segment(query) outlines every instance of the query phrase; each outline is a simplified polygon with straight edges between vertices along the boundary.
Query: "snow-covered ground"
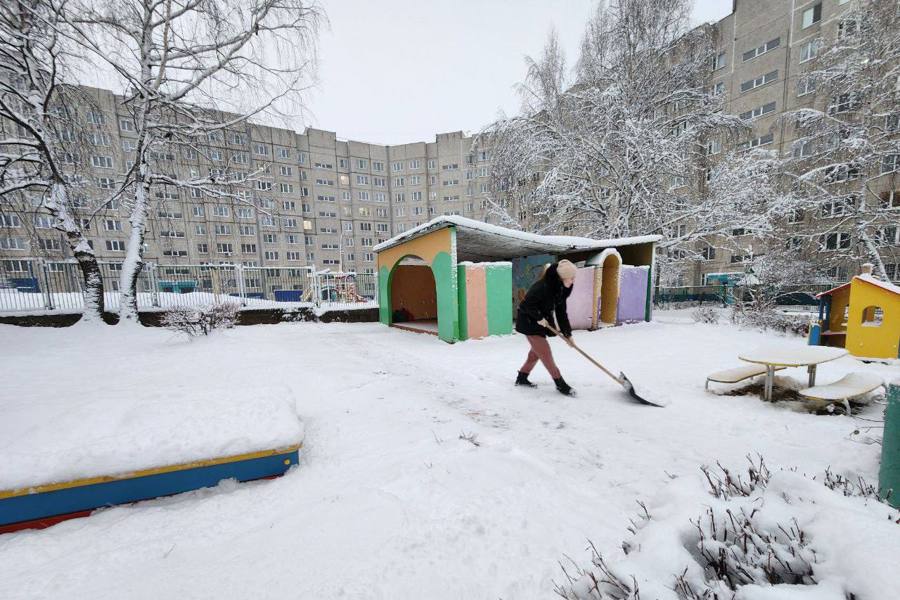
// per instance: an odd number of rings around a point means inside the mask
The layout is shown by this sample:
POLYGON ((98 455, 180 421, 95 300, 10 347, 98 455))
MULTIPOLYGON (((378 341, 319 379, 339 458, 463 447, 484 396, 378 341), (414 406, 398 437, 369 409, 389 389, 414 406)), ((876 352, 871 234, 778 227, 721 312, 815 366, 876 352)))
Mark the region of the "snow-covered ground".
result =
MULTIPOLYGON (((288 388, 306 431, 301 465, 278 480, 220 487, 104 511, 46 529, 0 535, 0 579, 3 598, 148 598, 348 598, 352 599, 549 598, 563 577, 558 562, 566 555, 585 567, 589 564, 588 539, 607 556, 614 558, 642 499, 658 514, 692 514, 683 490, 693 486, 703 502, 700 466, 717 462, 742 469, 749 453, 762 453, 770 469, 797 467, 800 473, 819 474, 826 468, 876 481, 880 446, 851 440, 851 431, 869 422, 843 416, 817 416, 762 402, 755 396, 725 396, 703 391, 706 373, 739 364, 738 352, 765 343, 804 344, 802 339, 690 322, 689 311, 657 312, 657 322, 575 334, 582 347, 613 368, 623 370, 644 395, 671 403, 664 409, 636 405, 601 372, 559 341, 552 341, 559 365, 579 397, 561 397, 540 365, 535 371, 536 390, 510 386, 527 348, 519 335, 448 345, 433 337, 367 324, 298 323, 237 328, 190 342, 162 329, 49 329, 2 326, 0 421, 36 411, 44 414, 42 438, 53 440, 54 412, 62 415, 96 396, 135 406, 164 395, 202 403, 208 389, 288 388)), ((900 375, 898 365, 864 364, 845 358, 819 366, 818 382, 829 382, 850 371, 874 371, 889 379, 900 375)), ((875 568, 887 588, 864 597, 868 600, 893 600, 900 581, 887 559, 876 565, 850 561, 848 568, 875 568)), ((874 549, 889 557, 900 553, 900 525, 895 533, 873 537, 874 549)), ((777 380, 803 382, 805 369, 788 369, 777 380)), ((0 438, 0 455, 6 464, 15 448, 0 438)), ((872 405, 861 417, 876 418, 882 407, 872 405)), ((671 554, 658 564, 678 563, 671 554)))

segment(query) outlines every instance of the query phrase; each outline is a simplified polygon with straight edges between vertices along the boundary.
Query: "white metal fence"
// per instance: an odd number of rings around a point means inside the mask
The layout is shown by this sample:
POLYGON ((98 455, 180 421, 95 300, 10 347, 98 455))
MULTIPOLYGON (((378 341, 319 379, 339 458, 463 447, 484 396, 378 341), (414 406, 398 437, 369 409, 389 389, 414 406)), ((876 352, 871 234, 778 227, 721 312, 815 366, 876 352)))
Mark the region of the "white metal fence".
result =
MULTIPOLYGON (((337 273, 326 271, 318 272, 312 267, 248 267, 240 265, 173 265, 146 263, 138 279, 138 308, 144 310, 205 305, 230 301, 238 303, 245 309, 264 308, 315 307, 320 310, 377 307, 377 280, 375 274, 337 273)), ((84 309, 83 282, 80 269, 75 261, 48 261, 26 257, 26 259, 0 259, 0 313, 45 312, 79 312, 84 309)), ((123 263, 113 262, 100 262, 104 285, 106 310, 115 311, 119 308, 119 280, 123 263)))

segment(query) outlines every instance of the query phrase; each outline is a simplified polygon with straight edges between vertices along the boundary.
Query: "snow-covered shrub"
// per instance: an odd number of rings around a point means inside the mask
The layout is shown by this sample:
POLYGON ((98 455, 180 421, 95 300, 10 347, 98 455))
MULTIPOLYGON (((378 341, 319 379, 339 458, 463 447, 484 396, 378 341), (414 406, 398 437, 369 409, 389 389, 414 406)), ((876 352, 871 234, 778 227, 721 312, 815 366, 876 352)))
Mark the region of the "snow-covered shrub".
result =
POLYGON ((804 336, 808 335, 809 322, 808 318, 798 315, 787 315, 776 310, 774 306, 760 307, 738 303, 732 308, 731 319, 733 323, 764 330, 772 330, 795 335, 804 336))
POLYGON ((573 574, 566 572, 565 567, 561 565, 568 584, 556 585, 555 590, 556 594, 567 600, 640 600, 640 595, 636 581, 632 577, 631 581, 626 581, 611 571, 601 555, 591 543, 593 570, 583 570, 575 564, 573 574))
POLYGON ((692 311, 691 315, 694 321, 700 323, 715 324, 719 322, 720 314, 715 308, 708 306, 700 306, 692 311))
POLYGON ((227 303, 219 303, 197 308, 191 307, 180 307, 168 311, 162 319, 163 326, 172 331, 185 334, 191 337, 206 335, 217 329, 229 329, 235 326, 239 312, 239 306, 235 303, 225 302, 227 303))
POLYGON ((642 597, 657 600, 739 600, 802 597, 842 600, 866 597, 890 587, 896 580, 893 564, 880 559, 884 554, 900 553, 900 522, 897 511, 878 498, 876 488, 858 477, 839 475, 828 469, 822 478, 806 476, 791 469, 771 473, 760 456, 743 472, 732 471, 718 463, 716 468, 701 467, 707 488, 704 492, 697 477, 680 477, 668 484, 663 504, 653 505, 653 516, 643 503, 639 521, 627 529, 634 535, 622 545, 622 556, 603 555, 591 544, 591 565, 563 568, 565 582, 556 586, 557 595, 568 600, 638 600, 642 597), (854 558, 852 566, 844 559, 849 552, 854 558), (858 565, 867 565, 866 573, 859 572, 858 565), (802 594, 798 585, 810 591, 802 594))

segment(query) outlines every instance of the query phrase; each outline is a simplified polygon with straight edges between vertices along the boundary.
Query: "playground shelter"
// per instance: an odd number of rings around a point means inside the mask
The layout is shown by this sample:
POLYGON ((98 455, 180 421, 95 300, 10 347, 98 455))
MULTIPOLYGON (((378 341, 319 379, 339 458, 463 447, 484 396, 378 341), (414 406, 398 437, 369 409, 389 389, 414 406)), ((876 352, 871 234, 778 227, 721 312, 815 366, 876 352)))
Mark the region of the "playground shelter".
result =
POLYGON ((626 322, 650 321, 651 315, 655 245, 661 236, 647 236, 602 240, 570 236, 550 236, 526 233, 457 216, 442 216, 396 236, 376 246, 378 273, 380 322, 388 325, 436 334, 442 340, 450 342, 512 332, 514 311, 532 283, 540 277, 546 264, 565 258, 581 265, 568 306, 573 328, 589 329, 626 322))
POLYGON ((866 263, 862 274, 855 276, 847 283, 817 295, 819 302, 819 318, 810 326, 809 344, 843 347, 852 355, 862 358, 895 359, 900 357, 900 287, 874 277, 871 273, 872 265, 866 263))

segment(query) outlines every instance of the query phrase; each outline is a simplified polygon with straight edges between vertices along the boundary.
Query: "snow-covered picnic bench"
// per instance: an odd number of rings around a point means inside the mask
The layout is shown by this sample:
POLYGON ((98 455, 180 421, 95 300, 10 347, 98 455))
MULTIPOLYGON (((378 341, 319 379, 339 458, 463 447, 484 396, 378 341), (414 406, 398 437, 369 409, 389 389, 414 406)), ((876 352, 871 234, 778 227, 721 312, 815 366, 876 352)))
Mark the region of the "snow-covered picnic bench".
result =
MULTIPOLYGON (((708 390, 710 382, 733 384, 760 375, 765 375, 767 371, 766 366, 752 364, 719 371, 718 371, 707 376, 705 386, 708 390)), ((785 366, 774 369, 778 371, 783 370, 785 366)))
POLYGON ((838 359, 847 354, 846 349, 822 346, 800 346, 779 344, 774 346, 763 346, 740 354, 738 358, 747 362, 764 366, 766 370, 766 378, 763 392, 763 396, 766 401, 772 401, 775 370, 780 367, 792 367, 807 366, 809 387, 815 386, 816 368, 818 364, 838 359))
POLYGON ((829 402, 846 401, 866 394, 884 385, 884 381, 880 376, 870 373, 853 372, 832 383, 812 387, 799 391, 799 394, 810 399, 829 402))

